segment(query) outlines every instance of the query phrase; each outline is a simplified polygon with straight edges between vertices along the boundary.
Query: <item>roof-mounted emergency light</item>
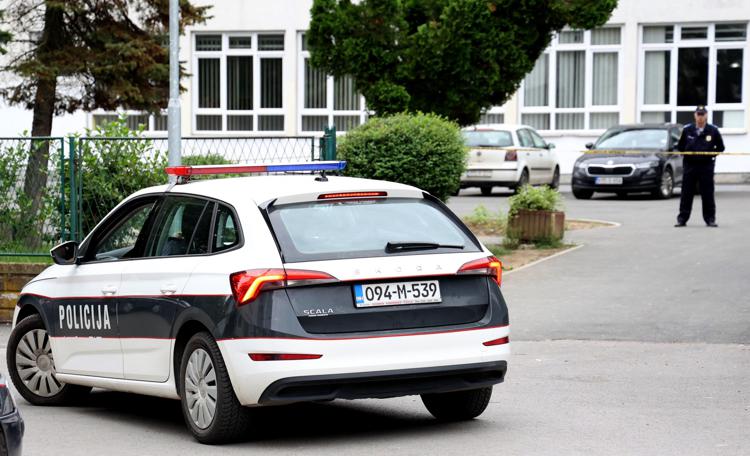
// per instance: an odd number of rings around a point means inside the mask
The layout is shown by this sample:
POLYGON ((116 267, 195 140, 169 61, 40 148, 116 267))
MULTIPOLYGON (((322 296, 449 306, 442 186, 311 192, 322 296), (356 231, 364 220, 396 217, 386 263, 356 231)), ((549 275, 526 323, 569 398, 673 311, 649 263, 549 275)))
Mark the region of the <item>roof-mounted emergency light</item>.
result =
POLYGON ((336 171, 343 170, 346 165, 346 161, 319 161, 313 162, 270 164, 261 163, 253 164, 242 164, 182 166, 165 167, 166 174, 186 178, 198 175, 213 175, 230 174, 253 173, 294 172, 313 171, 336 171))

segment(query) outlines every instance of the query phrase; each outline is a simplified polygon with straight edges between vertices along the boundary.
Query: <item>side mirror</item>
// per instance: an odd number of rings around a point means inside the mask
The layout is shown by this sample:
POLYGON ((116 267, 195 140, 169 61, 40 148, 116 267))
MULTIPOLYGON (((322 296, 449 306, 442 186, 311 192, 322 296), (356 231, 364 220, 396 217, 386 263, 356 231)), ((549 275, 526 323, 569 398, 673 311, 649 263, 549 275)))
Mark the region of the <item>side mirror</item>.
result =
POLYGON ((554 143, 547 143, 546 148, 546 149, 551 150, 555 149, 555 147, 556 147, 554 143))
POLYGON ((592 143, 587 143, 585 146, 586 148, 590 150, 594 148, 594 144, 592 143))
POLYGON ((77 264, 78 258, 78 243, 74 241, 68 241, 54 247, 50 252, 54 262, 59 265, 68 265, 77 264))

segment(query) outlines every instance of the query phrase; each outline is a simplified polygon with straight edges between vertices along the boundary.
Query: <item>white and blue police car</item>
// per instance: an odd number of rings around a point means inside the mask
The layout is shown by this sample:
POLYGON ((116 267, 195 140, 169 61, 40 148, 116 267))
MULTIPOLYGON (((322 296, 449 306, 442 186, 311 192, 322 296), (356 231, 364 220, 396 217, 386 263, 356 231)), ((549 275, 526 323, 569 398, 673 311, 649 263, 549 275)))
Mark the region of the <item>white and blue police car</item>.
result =
POLYGON ((94 387, 179 399, 188 428, 199 442, 216 443, 242 438, 249 432, 251 416, 247 407, 319 400, 373 398, 420 395, 429 412, 440 420, 464 420, 479 416, 488 405, 493 385, 504 381, 509 353, 508 311, 500 289, 502 266, 450 210, 434 197, 414 187, 389 182, 324 175, 327 170, 342 170, 345 162, 314 162, 302 164, 189 166, 167 168, 179 183, 143 189, 125 199, 95 227, 80 245, 69 241, 51 250, 54 263, 24 287, 16 308, 7 353, 10 376, 22 396, 35 406, 68 403, 94 387), (192 175, 266 173, 262 175, 189 180, 192 175))

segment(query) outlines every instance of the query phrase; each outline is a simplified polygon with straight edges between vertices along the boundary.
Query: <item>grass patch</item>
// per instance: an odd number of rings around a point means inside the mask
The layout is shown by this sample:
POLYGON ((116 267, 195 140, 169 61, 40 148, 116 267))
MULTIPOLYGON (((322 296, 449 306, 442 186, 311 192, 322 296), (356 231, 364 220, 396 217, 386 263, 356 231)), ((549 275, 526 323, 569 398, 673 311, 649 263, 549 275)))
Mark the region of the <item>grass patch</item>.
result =
POLYGON ((4 256, 0 256, 0 263, 13 263, 36 264, 52 264, 53 260, 49 254, 43 256, 30 256, 22 255, 4 256))
POLYGON ((502 236, 505 232, 507 224, 507 217, 499 211, 495 212, 491 211, 484 206, 480 204, 474 210, 471 214, 463 218, 463 222, 467 225, 472 232, 480 236, 502 236))

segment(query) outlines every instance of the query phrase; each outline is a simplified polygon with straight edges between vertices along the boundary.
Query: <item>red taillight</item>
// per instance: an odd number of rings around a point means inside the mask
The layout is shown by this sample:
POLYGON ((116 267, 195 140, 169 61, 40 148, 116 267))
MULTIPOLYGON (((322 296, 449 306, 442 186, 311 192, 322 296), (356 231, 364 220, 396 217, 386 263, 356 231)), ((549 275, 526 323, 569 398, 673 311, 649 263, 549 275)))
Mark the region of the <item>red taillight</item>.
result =
POLYGON ((507 336, 505 337, 504 337, 488 341, 483 343, 484 346, 494 346, 501 345, 509 343, 509 337, 507 336))
POLYGON ((371 191, 369 192, 350 192, 334 193, 322 194, 318 196, 318 199, 337 199, 358 198, 379 197, 383 197, 387 196, 387 192, 379 191, 371 191))
POLYGON ((318 359, 323 356, 319 354, 293 354, 283 353, 279 354, 273 353, 250 353, 249 356, 253 361, 277 361, 300 360, 318 359))
POLYGON ((517 151, 515 150, 508 150, 505 155, 505 161, 517 161, 517 151))
POLYGON ((493 256, 490 257, 482 258, 468 262, 461 266, 457 272, 457 274, 482 274, 489 275, 500 287, 502 283, 502 262, 493 256))
POLYGON ((262 291, 276 289, 291 286, 298 286, 310 284, 328 283, 337 281, 337 279, 329 274, 323 272, 317 271, 290 269, 255 269, 234 273, 230 275, 230 284, 235 300, 238 305, 244 305, 256 299, 262 291))

